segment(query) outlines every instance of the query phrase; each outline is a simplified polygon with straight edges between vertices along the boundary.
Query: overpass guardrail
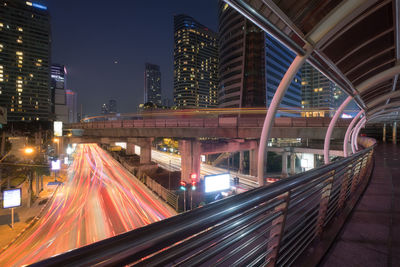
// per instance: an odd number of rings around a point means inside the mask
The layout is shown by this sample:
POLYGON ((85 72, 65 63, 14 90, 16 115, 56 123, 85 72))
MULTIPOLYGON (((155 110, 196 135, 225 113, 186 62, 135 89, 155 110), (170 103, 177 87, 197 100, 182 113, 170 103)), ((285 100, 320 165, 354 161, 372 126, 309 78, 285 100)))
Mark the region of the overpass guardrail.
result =
MULTIPOLYGON (((77 129, 93 129, 116 128, 175 128, 198 127, 202 128, 235 127, 262 127, 264 122, 264 117, 255 117, 257 118, 248 117, 244 118, 240 117, 221 117, 217 118, 184 118, 174 119, 170 118, 162 119, 149 119, 127 120, 111 120, 87 122, 68 124, 66 128, 77 129)), ((274 127, 328 127, 331 120, 331 118, 327 117, 305 118, 307 117, 279 117, 275 119, 274 127)), ((336 127, 347 127, 351 120, 349 119, 339 119, 337 122, 336 127)))
POLYGON ((189 266, 257 266, 261 265, 280 266, 301 265, 302 255, 311 245, 315 246, 338 221, 349 214, 349 210, 367 185, 373 166, 374 142, 368 142, 364 143, 371 146, 351 156, 313 170, 287 178, 264 187, 260 187, 210 204, 129 232, 79 248, 34 264, 31 266, 80 266, 95 265, 110 266, 130 264, 141 266, 162 266, 166 265, 189 266))

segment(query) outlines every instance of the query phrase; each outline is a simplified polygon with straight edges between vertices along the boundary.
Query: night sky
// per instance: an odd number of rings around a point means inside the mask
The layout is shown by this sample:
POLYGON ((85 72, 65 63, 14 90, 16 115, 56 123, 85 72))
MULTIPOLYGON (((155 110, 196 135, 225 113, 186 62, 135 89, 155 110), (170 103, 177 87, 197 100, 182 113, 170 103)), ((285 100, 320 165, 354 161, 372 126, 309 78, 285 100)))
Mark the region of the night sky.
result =
POLYGON ((87 0, 43 0, 37 1, 47 6, 51 14, 52 26, 52 62, 66 65, 68 71, 67 88, 78 92, 78 103, 83 105, 83 113, 89 115, 100 114, 102 104, 113 98, 117 100, 118 113, 136 112, 138 104, 143 103, 144 73, 144 66, 146 62, 160 65, 162 76, 162 97, 172 99, 173 83, 173 15, 183 13, 191 16, 201 23, 213 30, 217 30, 217 0, 130 0, 95 1, 87 0))

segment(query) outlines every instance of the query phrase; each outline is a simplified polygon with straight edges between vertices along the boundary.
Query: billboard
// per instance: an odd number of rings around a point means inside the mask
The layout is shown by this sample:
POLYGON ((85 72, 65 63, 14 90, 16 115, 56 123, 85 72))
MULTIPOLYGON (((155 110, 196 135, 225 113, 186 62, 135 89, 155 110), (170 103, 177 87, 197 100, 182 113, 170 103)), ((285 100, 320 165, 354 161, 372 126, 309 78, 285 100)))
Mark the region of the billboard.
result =
POLYGON ((21 189, 19 188, 15 189, 3 190, 3 208, 12 208, 21 206, 21 189))
POLYGON ((53 171, 58 170, 60 170, 61 166, 61 161, 59 160, 53 160, 51 163, 51 167, 53 171))
POLYGON ((229 173, 223 173, 225 174, 210 175, 204 176, 205 186, 205 191, 206 193, 220 191, 226 190, 230 188, 230 182, 231 178, 229 173))
POLYGON ((119 146, 124 149, 127 149, 127 143, 125 142, 115 142, 115 146, 119 146))
POLYGON ((54 121, 54 136, 56 136, 61 137, 62 135, 62 131, 63 125, 62 121, 54 121))

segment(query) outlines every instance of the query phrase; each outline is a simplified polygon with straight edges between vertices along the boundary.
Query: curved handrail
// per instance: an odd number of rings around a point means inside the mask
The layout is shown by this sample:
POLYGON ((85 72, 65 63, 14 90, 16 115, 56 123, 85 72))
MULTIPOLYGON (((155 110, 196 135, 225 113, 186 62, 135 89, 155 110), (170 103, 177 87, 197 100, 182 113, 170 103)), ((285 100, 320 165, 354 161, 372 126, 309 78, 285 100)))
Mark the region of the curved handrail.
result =
MULTIPOLYGON (((288 193, 298 191, 293 197, 297 197, 305 192, 304 185, 310 184, 307 190, 315 190, 319 188, 325 188, 328 182, 332 183, 332 173, 345 171, 350 173, 349 169, 358 166, 364 160, 369 159, 374 147, 372 146, 341 160, 277 182, 269 186, 258 188, 205 206, 129 232, 79 248, 34 264, 31 266, 47 266, 64 265, 69 266, 92 265, 117 265, 133 263, 160 251, 163 251, 169 247, 186 239, 194 237, 203 232, 214 227, 220 223, 251 210, 259 208, 267 202, 276 199, 280 199, 288 193)), ((281 216, 280 213, 273 216, 281 216)), ((354 181, 359 180, 354 177, 354 181)))

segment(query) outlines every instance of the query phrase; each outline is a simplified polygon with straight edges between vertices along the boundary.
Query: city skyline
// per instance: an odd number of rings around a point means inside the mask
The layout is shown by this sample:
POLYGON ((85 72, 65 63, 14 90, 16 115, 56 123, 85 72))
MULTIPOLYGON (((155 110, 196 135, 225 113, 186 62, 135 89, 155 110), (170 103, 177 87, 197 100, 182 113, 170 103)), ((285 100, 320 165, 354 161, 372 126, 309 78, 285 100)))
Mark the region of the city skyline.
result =
POLYGON ((163 92, 162 99, 172 99, 173 85, 173 16, 180 13, 184 13, 194 17, 201 23, 213 30, 217 30, 217 1, 213 0, 201 1, 174 1, 168 4, 160 1, 133 2, 117 4, 113 1, 113 12, 109 13, 109 6, 96 1, 96 6, 92 3, 73 0, 52 2, 47 0, 37 1, 47 6, 52 18, 52 38, 53 42, 52 57, 52 62, 56 62, 67 66, 69 73, 68 87, 79 93, 78 106, 83 105, 83 113, 87 115, 95 115, 100 113, 98 106, 112 98, 117 99, 119 112, 135 112, 138 105, 143 102, 143 90, 144 86, 143 73, 143 67, 146 62, 155 62, 163 70, 162 87, 163 92), (107 16, 109 20, 105 21, 103 16, 107 16), (157 10, 152 9, 157 5, 157 10), (69 19, 74 16, 74 20, 69 19))

